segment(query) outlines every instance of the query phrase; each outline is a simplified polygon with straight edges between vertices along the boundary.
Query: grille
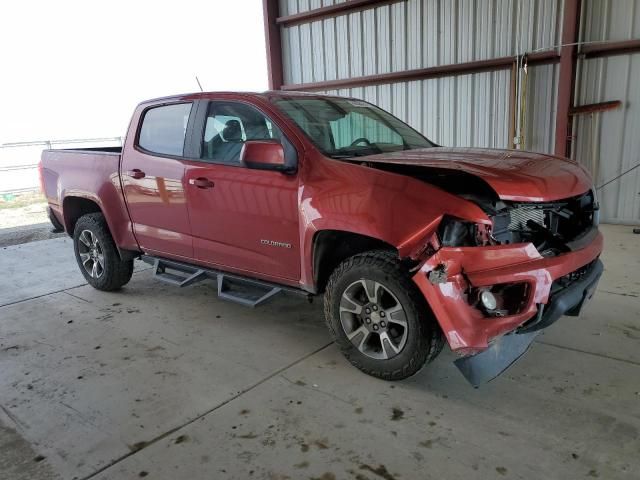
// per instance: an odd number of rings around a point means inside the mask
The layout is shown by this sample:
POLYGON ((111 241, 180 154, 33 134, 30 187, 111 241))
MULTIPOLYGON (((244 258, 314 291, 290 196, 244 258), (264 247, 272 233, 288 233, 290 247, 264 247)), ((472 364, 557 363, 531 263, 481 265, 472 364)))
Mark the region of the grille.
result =
POLYGON ((591 262, 576 270, 562 277, 560 277, 553 282, 551 288, 551 293, 552 295, 558 291, 563 289, 569 286, 576 281, 579 280, 589 273, 597 261, 597 258, 591 262))
POLYGON ((590 270, 596 261, 596 259, 586 265, 560 278, 561 281, 572 282, 578 280, 586 275, 590 270))
POLYGON ((492 216, 493 224, 492 239, 500 244, 532 242, 541 254, 548 256, 567 250, 566 243, 574 239, 597 223, 595 213, 598 207, 591 192, 580 196, 557 201, 540 203, 506 203, 504 208, 492 216))
POLYGON ((545 214, 543 209, 533 206, 520 206, 510 210, 510 217, 509 230, 514 231, 530 231, 530 229, 527 225, 527 221, 531 220, 543 226, 545 222, 545 214))

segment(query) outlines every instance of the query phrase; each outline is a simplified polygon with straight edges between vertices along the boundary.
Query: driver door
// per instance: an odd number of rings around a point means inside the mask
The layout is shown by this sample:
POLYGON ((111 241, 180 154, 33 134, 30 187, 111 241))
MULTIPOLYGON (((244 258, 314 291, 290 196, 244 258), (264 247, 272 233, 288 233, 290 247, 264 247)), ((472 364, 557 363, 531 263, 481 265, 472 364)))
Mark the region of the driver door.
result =
MULTIPOLYGON (((240 163, 240 152, 245 141, 269 139, 288 143, 280 129, 255 107, 242 102, 214 101, 209 104, 204 122, 200 160, 186 162, 185 178, 187 199, 195 259, 208 265, 274 279, 298 280, 300 276, 300 250, 297 207, 298 177, 275 171, 249 169, 240 163)), ((289 143, 284 149, 295 159, 295 150, 289 143)))

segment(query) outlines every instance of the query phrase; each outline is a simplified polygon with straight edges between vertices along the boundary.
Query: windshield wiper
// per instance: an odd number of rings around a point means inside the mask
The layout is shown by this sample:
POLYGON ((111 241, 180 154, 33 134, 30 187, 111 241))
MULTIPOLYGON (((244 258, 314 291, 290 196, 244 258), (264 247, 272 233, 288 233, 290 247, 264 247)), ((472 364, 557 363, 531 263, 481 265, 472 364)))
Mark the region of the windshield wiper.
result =
POLYGON ((364 149, 363 148, 355 149, 342 148, 328 154, 333 158, 340 158, 359 157, 373 155, 378 154, 383 152, 380 148, 372 144, 372 145, 364 149))
POLYGON ((372 155, 379 152, 369 152, 365 153, 361 152, 353 152, 351 153, 332 153, 328 155, 332 158, 350 158, 367 156, 372 155))

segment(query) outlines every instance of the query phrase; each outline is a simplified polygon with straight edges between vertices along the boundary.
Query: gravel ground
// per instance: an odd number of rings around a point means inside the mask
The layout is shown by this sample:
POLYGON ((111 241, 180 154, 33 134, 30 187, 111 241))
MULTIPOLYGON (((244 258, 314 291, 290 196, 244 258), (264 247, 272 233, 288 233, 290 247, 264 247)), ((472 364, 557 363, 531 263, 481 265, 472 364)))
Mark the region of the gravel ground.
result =
POLYGON ((40 240, 55 238, 66 234, 63 233, 54 233, 46 212, 47 204, 39 193, 33 193, 17 196, 8 200, 4 198, 0 199, 0 248, 40 240))
POLYGON ((9 228, 4 228, 0 229, 0 248, 42 240, 60 237, 67 234, 63 232, 54 233, 52 225, 47 219, 46 223, 9 228))
POLYGON ((48 222, 46 210, 47 204, 40 195, 32 195, 16 197, 10 201, 0 201, 0 229, 25 226, 48 222))

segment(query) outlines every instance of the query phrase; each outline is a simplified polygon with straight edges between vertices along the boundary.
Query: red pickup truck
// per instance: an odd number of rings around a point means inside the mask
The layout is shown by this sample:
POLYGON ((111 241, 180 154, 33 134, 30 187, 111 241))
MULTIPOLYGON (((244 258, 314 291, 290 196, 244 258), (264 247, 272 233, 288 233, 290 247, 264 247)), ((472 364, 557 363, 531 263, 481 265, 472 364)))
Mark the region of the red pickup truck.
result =
POLYGON ((117 290, 129 281, 136 257, 153 264, 156 277, 179 286, 214 277, 221 297, 254 306, 283 290, 311 295, 323 294, 327 327, 348 360, 364 372, 388 380, 407 378, 437 356, 446 341, 459 358, 454 362, 472 384, 478 385, 498 375, 525 352, 538 332, 564 315, 577 315, 593 293, 603 269, 599 257, 604 242, 598 230, 598 202, 588 173, 573 160, 522 151, 439 147, 403 122, 373 105, 358 99, 296 93, 269 92, 261 93, 198 93, 145 101, 136 107, 123 148, 44 150, 40 167, 42 184, 53 217, 73 238, 77 262, 88 283, 100 290, 117 290))

